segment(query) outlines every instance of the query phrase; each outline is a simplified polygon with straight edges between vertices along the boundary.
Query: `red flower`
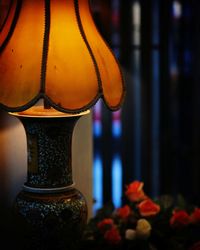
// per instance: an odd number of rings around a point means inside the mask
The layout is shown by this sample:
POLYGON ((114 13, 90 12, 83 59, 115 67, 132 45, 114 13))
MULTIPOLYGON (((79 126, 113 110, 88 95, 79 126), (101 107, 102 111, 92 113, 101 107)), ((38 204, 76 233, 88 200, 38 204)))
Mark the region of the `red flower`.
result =
POLYGON ((97 224, 97 226, 102 233, 103 233, 108 230, 114 226, 114 221, 112 220, 113 219, 107 218, 103 220, 97 224))
POLYGON ((135 181, 133 182, 127 186, 127 190, 126 190, 125 194, 130 201, 134 202, 138 202, 143 200, 146 199, 146 196, 143 190, 143 186, 144 184, 143 182, 135 181))
POLYGON ((170 220, 170 225, 173 227, 182 227, 187 226, 190 222, 190 217, 188 213, 184 210, 180 210, 178 211, 174 211, 172 216, 170 220))
POLYGON ((124 219, 128 218, 131 212, 131 210, 129 206, 127 205, 124 206, 124 207, 117 209, 117 214, 120 218, 124 219))
POLYGON ((191 245, 193 246, 188 249, 190 250, 200 250, 200 241, 198 242, 193 245, 191 245))
POLYGON ((116 227, 112 227, 111 229, 106 231, 104 235, 104 238, 108 243, 113 244, 119 244, 121 240, 121 237, 119 232, 117 228, 116 227))
POLYGON ((200 223, 200 208, 196 208, 193 212, 190 217, 191 222, 195 224, 196 223, 200 223))
POLYGON ((142 201, 138 206, 140 214, 141 214, 141 216, 147 217, 155 215, 159 213, 160 211, 160 206, 152 201, 151 199, 147 199, 147 200, 142 201))

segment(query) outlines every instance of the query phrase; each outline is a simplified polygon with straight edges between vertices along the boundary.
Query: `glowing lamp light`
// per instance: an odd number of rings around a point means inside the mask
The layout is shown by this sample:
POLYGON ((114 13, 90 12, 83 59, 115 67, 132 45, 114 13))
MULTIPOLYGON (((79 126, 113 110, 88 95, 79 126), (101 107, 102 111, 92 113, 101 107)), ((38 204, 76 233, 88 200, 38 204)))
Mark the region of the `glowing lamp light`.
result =
POLYGON ((110 110, 117 110, 121 105, 124 95, 124 86, 121 72, 115 57, 100 35, 96 27, 92 17, 88 0, 36 0, 15 0, 10 2, 9 11, 0 30, 0 74, 1 78, 0 85, 0 103, 7 111, 18 111, 25 110, 34 105, 39 99, 43 98, 49 105, 62 112, 75 113, 84 111, 92 107, 101 96, 110 110))
POLYGON ((71 146, 73 129, 78 119, 82 116, 88 114, 99 98, 103 98, 106 105, 112 111, 118 110, 122 105, 125 93, 125 89, 122 74, 118 63, 114 55, 97 30, 91 13, 89 0, 12 0, 6 1, 8 11, 3 17, 0 28, 0 107, 16 117, 22 122, 25 129, 27 140, 28 165, 27 180, 23 187, 22 191, 18 194, 14 203, 14 210, 17 215, 23 218, 23 224, 25 221, 31 230, 30 239, 33 249, 41 249, 49 240, 51 249, 66 249, 70 249, 79 240, 87 220, 87 203, 83 196, 73 185, 71 158, 71 146))

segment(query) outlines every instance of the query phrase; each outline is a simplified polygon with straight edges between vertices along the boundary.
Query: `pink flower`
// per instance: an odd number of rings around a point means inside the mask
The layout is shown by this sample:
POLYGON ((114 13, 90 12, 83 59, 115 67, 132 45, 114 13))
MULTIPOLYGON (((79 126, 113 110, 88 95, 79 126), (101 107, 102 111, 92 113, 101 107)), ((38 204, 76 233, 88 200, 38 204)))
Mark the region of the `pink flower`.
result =
POLYGON ((108 230, 114 226, 114 221, 112 220, 113 219, 107 218, 103 220, 97 224, 97 226, 102 233, 103 233, 108 230))
POLYGON ((118 244, 121 242, 121 237, 119 232, 117 228, 116 227, 112 227, 111 229, 106 231, 104 235, 104 239, 109 243, 113 245, 118 244))
POLYGON ((152 201, 151 199, 147 199, 147 200, 142 201, 138 206, 139 211, 141 215, 142 216, 146 217, 153 216, 159 213, 160 211, 160 206, 152 201))
POLYGON ((182 227, 187 226, 190 222, 190 218, 189 214, 184 210, 182 210, 176 211, 176 209, 173 213, 173 214, 170 220, 170 225, 173 227, 182 227))
POLYGON ((131 212, 131 210, 129 206, 127 205, 124 206, 124 207, 117 209, 117 214, 120 218, 125 219, 127 219, 129 216, 131 212))
POLYGON ((200 208, 196 208, 193 212, 190 217, 191 223, 197 224, 195 223, 200 223, 200 208))
POLYGON ((125 194, 130 201, 134 202, 138 202, 143 200, 146 199, 146 196, 143 190, 143 186, 144 184, 143 182, 135 181, 133 182, 127 186, 127 190, 126 190, 125 194))
POLYGON ((191 245, 193 246, 188 249, 190 250, 200 250, 200 241, 198 242, 193 245, 191 245))

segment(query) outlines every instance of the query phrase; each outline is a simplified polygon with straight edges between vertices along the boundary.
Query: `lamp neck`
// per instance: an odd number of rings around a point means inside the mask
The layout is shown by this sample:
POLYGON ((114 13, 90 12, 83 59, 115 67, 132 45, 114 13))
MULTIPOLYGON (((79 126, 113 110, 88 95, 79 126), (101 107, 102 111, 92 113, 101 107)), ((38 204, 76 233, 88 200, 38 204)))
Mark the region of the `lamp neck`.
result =
POLYGON ((25 189, 36 189, 41 190, 50 189, 51 193, 53 189, 57 190, 70 187, 73 183, 72 174, 72 157, 71 152, 72 142, 72 138, 74 127, 76 123, 80 116, 58 117, 44 117, 40 118, 36 117, 32 117, 18 116, 23 125, 25 129, 27 140, 27 154, 28 168, 27 181, 25 184, 25 189))

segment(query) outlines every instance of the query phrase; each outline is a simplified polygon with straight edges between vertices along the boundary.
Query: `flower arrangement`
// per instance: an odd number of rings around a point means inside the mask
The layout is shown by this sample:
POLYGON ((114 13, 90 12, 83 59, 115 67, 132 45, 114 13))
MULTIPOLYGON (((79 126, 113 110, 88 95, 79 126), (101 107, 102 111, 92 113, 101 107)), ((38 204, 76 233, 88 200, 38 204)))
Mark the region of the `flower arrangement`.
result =
POLYGON ((97 213, 89 222, 86 228, 83 241, 86 245, 83 244, 83 249, 91 249, 96 250, 105 249, 130 250, 134 249, 139 250, 200 250, 200 208, 186 202, 184 198, 180 195, 175 198, 168 195, 164 195, 156 199, 151 198, 143 191, 144 183, 139 181, 134 181, 126 186, 125 195, 127 201, 123 207, 118 208, 114 208, 113 204, 107 204, 97 212, 97 213))

